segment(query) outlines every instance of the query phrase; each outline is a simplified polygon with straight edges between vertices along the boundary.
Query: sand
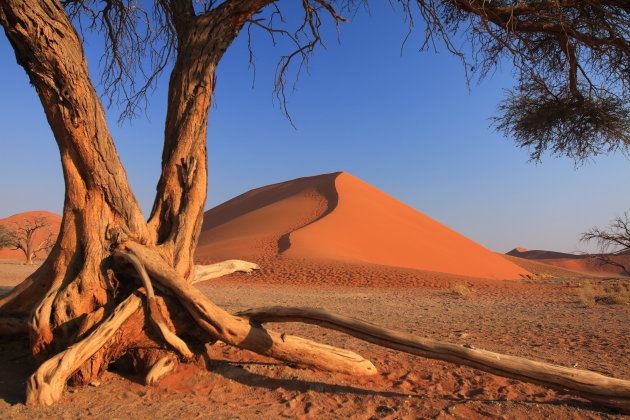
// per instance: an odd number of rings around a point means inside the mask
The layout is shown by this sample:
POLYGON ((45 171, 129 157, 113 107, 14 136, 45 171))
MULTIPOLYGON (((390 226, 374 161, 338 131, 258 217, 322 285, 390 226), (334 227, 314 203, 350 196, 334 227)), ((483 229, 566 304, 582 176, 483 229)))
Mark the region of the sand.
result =
MULTIPOLYGON (((465 419, 489 418, 622 419, 620 415, 572 396, 446 363, 402 354, 313 326, 297 324, 269 324, 272 328, 351 349, 371 359, 380 372, 376 377, 353 377, 302 370, 218 343, 208 347, 209 361, 205 370, 185 365, 153 387, 143 386, 140 378, 118 371, 108 372, 100 382, 84 388, 70 388, 64 399, 51 407, 24 407, 24 381, 34 366, 21 342, 2 342, 0 348, 0 417, 8 419, 67 418, 125 419, 134 418, 197 418, 206 419, 310 418, 465 419)), ((584 308, 578 303, 574 287, 565 287, 560 279, 538 285, 485 281, 478 285, 505 283, 506 287, 472 287, 475 293, 466 300, 445 288, 427 287, 348 287, 340 277, 331 282, 336 286, 271 283, 274 273, 263 271, 250 275, 239 274, 199 284, 200 289, 222 307, 231 312, 264 305, 287 305, 321 307, 422 336, 535 359, 588 369, 621 378, 630 379, 629 349, 630 319, 628 306, 612 305, 584 308)), ((351 276, 358 266, 319 266, 311 261, 309 276, 317 279, 351 276)), ((2 286, 7 287, 18 282, 25 266, 6 262, 0 265, 2 286)), ((379 284, 380 272, 369 265, 360 273, 367 283, 379 284)), ((276 272, 291 271, 282 267, 284 259, 275 262, 276 272)), ((417 279, 426 275, 428 285, 431 276, 419 271, 417 279)), ((394 271, 390 276, 402 275, 406 271, 394 271)))
MULTIPOLYGON (((421 336, 588 370, 630 380, 629 348, 630 312, 624 305, 606 305, 586 308, 577 300, 576 289, 583 281, 600 282, 608 281, 532 260, 496 254, 346 173, 335 173, 290 181, 253 190, 206 212, 195 262, 205 264, 233 257, 259 263, 260 270, 252 274, 235 274, 196 285, 218 305, 233 313, 248 308, 273 305, 317 307, 421 336), (473 293, 466 299, 451 290, 456 285, 464 285, 473 293)), ((64 419, 89 417, 99 419, 163 418, 262 419, 288 418, 357 419, 470 419, 487 418, 618 419, 621 415, 566 394, 434 360, 429 360, 378 347, 335 332, 304 324, 270 324, 272 328, 356 351, 372 360, 380 373, 372 377, 356 377, 303 370, 219 343, 207 346, 207 358, 200 366, 184 365, 152 387, 142 385, 142 378, 113 368, 100 381, 84 388, 69 388, 63 399, 51 407, 25 407, 24 383, 35 367, 24 340, 0 342, 0 419, 64 419)), ((14 261, 0 261, 0 293, 5 293, 37 267, 14 261)))
POLYGON ((405 204, 349 174, 340 172, 299 179, 255 189, 206 212, 196 257, 201 261, 216 261, 229 258, 252 259, 270 258, 281 255, 295 259, 312 259, 375 264, 490 279, 517 279, 528 272, 405 204))

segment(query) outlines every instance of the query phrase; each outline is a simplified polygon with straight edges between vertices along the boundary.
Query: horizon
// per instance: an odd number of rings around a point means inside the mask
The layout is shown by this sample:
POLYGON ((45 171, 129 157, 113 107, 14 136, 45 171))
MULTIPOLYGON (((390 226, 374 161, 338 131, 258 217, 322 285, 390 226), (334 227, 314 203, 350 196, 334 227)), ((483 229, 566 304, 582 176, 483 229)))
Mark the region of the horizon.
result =
MULTIPOLYGON (((302 177, 337 171, 348 172, 485 247, 498 252, 506 252, 516 247, 571 252, 591 249, 578 241, 579 234, 594 226, 605 227, 611 219, 630 209, 630 196, 619 180, 630 178, 629 158, 620 154, 600 156, 576 168, 570 159, 545 156, 541 165, 528 162, 529 154, 490 128, 488 118, 493 116, 504 89, 512 87, 509 65, 468 90, 461 62, 441 47, 441 53, 414 51, 421 28, 417 28, 400 55, 407 28, 386 5, 373 5, 371 15, 362 12, 340 28, 342 42, 338 45, 333 27, 326 27, 327 50, 320 49, 311 60, 310 74, 302 74, 296 90, 288 95, 289 107, 296 130, 272 103, 273 74, 282 46, 275 50, 264 36, 255 39, 256 85, 252 90, 252 73, 249 69, 245 34, 241 34, 219 65, 215 104, 210 114, 208 135, 209 181, 206 210, 254 188, 302 177)), ((0 118, 4 128, 0 171, 0 218, 27 211, 43 210, 61 214, 63 203, 63 179, 54 139, 37 98, 22 68, 18 66, 5 36, 0 39, 0 73, 5 86, 0 118)), ((150 211, 159 172, 168 75, 163 74, 146 113, 130 123, 116 123, 120 109, 115 106, 107 111, 109 125, 131 185, 146 216, 150 211)), ((99 48, 89 36, 85 51, 96 88, 99 48)))

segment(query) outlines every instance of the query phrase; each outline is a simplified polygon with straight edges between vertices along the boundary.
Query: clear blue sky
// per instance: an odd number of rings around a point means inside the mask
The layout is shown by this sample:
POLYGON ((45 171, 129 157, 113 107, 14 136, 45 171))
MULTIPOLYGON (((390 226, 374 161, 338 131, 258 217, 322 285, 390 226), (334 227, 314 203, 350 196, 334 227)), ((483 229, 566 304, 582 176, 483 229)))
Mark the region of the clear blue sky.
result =
MULTIPOLYGON (((351 173, 492 250, 505 252, 516 246, 572 252, 586 247, 578 243, 579 233, 595 225, 605 226, 610 219, 630 209, 630 160, 621 155, 599 157, 576 169, 571 159, 546 157, 540 165, 528 162, 528 151, 517 149, 512 141, 493 131, 488 118, 493 115, 503 90, 512 84, 510 67, 501 68, 491 77, 468 90, 460 61, 445 51, 418 53, 413 39, 407 43, 403 56, 400 52, 406 29, 397 12, 375 2, 370 14, 363 12, 341 27, 341 43, 337 42, 334 31, 327 31, 327 50, 320 49, 312 59, 309 74, 303 74, 295 91, 288 96, 295 129, 272 103, 273 76, 277 59, 287 49, 273 48, 265 34, 255 32, 256 84, 252 90, 252 72, 249 68, 245 39, 241 34, 219 65, 216 98, 208 129, 209 169, 208 208, 255 187, 299 177, 342 170, 351 173)), ((0 218, 30 210, 49 210, 60 214, 63 203, 63 182, 57 149, 35 92, 16 60, 3 33, 0 37, 0 202, 0 218)), ((110 127, 133 188, 146 214, 151 208, 160 165, 167 78, 163 76, 146 115, 120 125, 116 121, 120 110, 113 108, 108 111, 110 127)), ((93 74, 98 74, 99 45, 93 41, 86 49, 93 74)))

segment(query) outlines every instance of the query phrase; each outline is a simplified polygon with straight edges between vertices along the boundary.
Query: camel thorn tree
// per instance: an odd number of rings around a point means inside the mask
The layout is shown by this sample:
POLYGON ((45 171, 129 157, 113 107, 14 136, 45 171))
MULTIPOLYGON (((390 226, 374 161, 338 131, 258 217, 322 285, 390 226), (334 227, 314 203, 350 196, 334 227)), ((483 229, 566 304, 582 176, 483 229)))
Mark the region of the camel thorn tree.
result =
MULTIPOLYGON (((291 0, 156 0, 152 3, 127 0, 0 0, 0 24, 38 95, 59 149, 66 189, 60 234, 45 263, 0 300, 0 334, 29 333, 32 355, 41 363, 27 384, 28 404, 51 404, 62 397, 66 383, 85 384, 99 377, 112 361, 125 357, 151 383, 170 369, 177 359, 185 360, 203 351, 203 344, 217 340, 301 366, 360 375, 376 373, 373 363, 350 351, 267 330, 259 324, 266 319, 313 321, 351 333, 359 338, 423 356, 467 364, 491 373, 567 389, 601 404, 629 410, 630 382, 581 371, 559 368, 472 349, 415 339, 306 310, 290 312, 261 311, 235 316, 223 311, 193 285, 196 274, 192 257, 200 231, 207 187, 207 123, 219 61, 243 28, 286 38, 296 47, 278 63, 276 93, 283 99, 285 83, 294 63, 304 63, 322 42, 321 30, 326 18, 336 25, 346 21, 338 11, 351 13, 366 2, 349 0, 302 0, 303 19, 295 23, 284 17, 282 6, 291 0), (104 110, 89 75, 81 37, 72 22, 85 21, 106 39, 102 83, 106 97, 125 100, 125 114, 133 114, 161 71, 170 69, 161 171, 152 212, 146 222, 125 175, 106 122, 104 110), (490 363, 491 358, 506 360, 505 364, 490 363)), ((518 77, 517 87, 502 104, 496 126, 515 138, 519 145, 531 148, 535 160, 546 150, 580 160, 597 153, 628 149, 629 9, 623 0, 556 1, 404 0, 397 2, 409 24, 422 20, 426 36, 423 49, 439 41, 482 76, 502 60, 511 59, 518 77), (452 36, 461 36, 470 41, 470 54, 458 50, 452 36)), ((202 276, 256 268, 245 263, 227 263, 199 270, 202 276)))
POLYGON ((594 257, 603 265, 607 265, 619 268, 623 274, 630 276, 630 262, 624 261, 623 256, 630 255, 630 215, 627 211, 621 216, 615 217, 610 223, 607 228, 601 228, 595 227, 586 232, 581 235, 581 240, 585 242, 595 241, 600 251, 594 257))
POLYGON ((4 246, 13 247, 13 250, 19 250, 23 252, 25 257, 24 265, 31 265, 34 263, 33 259, 40 253, 49 251, 53 246, 57 236, 50 230, 50 223, 46 217, 33 217, 27 218, 19 222, 12 222, 9 228, 4 231, 3 238, 4 246), (41 230, 45 230, 45 236, 43 239, 36 241, 35 234, 41 230))

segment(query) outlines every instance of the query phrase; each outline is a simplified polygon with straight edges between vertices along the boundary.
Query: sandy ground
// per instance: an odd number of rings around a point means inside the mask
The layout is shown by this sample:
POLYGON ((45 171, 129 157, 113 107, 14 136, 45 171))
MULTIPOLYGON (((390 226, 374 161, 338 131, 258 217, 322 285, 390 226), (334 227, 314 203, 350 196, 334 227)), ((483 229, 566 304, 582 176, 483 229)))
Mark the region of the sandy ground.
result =
MULTIPOLYGON (((313 326, 297 324, 270 325, 273 328, 353 350, 371 359, 379 371, 378 376, 361 378, 302 370, 220 344, 208 346, 207 370, 181 365, 176 372, 153 387, 144 386, 140 378, 121 372, 108 372, 97 385, 83 388, 70 388, 64 399, 51 407, 25 407, 24 402, 24 384, 34 365, 23 342, 12 341, 0 343, 0 419, 61 419, 194 418, 247 419, 251 418, 464 419, 486 418, 517 419, 624 418, 618 414, 572 396, 467 368, 399 353, 313 326)), ((253 307, 272 305, 320 307, 421 336, 488 349, 493 351, 592 370, 619 378, 630 379, 630 311, 627 305, 601 305, 586 309, 579 303, 571 281, 556 280, 541 284, 510 282, 484 282, 464 277, 458 281, 474 290, 472 297, 463 298, 452 293, 449 288, 455 277, 444 283, 444 278, 426 273, 366 266, 361 272, 357 266, 309 263, 301 275, 294 274, 285 285, 279 279, 297 269, 299 262, 278 260, 252 275, 232 275, 220 280, 199 284, 202 291, 230 313, 253 307), (381 278, 386 272, 390 277, 386 283, 381 278)), ((0 293, 6 292, 32 269, 13 262, 1 261, 0 266, 0 293)))

